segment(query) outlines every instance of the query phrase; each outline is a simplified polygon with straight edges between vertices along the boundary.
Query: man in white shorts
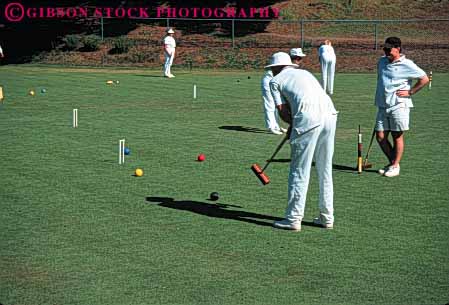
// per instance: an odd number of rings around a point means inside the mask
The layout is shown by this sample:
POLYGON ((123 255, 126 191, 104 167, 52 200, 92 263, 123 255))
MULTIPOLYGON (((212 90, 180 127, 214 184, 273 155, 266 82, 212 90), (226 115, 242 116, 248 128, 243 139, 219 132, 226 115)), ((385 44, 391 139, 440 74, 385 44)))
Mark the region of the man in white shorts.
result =
POLYGON ((378 76, 375 100, 375 104, 378 108, 375 127, 377 140, 382 150, 389 160, 389 164, 383 168, 379 170, 379 174, 388 177, 398 176, 400 172, 400 162, 402 158, 404 149, 404 132, 409 130, 409 121, 410 109, 413 105, 411 97, 430 82, 425 72, 412 61, 406 58, 401 52, 401 40, 397 37, 390 37, 386 39, 384 47, 385 56, 381 57, 377 64, 378 76), (413 87, 412 86, 412 79, 419 79, 413 87), (392 136, 393 142, 391 143, 388 139, 390 132, 392 136))
POLYGON ((173 62, 175 55, 176 43, 174 37, 173 38, 175 31, 171 28, 167 30, 167 35, 164 39, 163 42, 165 62, 164 63, 164 76, 170 78, 176 77, 171 73, 171 66, 173 62))

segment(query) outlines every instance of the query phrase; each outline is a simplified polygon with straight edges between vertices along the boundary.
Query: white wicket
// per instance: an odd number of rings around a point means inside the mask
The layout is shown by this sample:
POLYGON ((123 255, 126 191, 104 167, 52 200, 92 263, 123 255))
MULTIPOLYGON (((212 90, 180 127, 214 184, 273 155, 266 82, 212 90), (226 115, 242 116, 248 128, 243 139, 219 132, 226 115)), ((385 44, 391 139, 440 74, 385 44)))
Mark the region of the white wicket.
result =
POLYGON ((78 109, 73 109, 73 117, 72 115, 73 121, 73 128, 77 128, 78 126, 78 109))
POLYGON ((197 97, 197 89, 196 84, 194 84, 193 91, 193 98, 196 99, 197 97))
POLYGON ((119 139, 119 164, 124 164, 125 162, 125 139, 121 139, 120 141, 119 139))

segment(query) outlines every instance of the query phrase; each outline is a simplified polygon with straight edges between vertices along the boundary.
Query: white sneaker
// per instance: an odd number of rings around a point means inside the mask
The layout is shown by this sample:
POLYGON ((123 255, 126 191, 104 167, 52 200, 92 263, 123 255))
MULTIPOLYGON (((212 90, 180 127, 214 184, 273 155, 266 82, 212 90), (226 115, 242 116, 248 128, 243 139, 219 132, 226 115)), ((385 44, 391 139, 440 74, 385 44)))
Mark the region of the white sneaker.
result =
POLYGON ((385 170, 384 176, 387 177, 394 177, 399 175, 400 171, 400 167, 399 165, 397 166, 390 166, 386 172, 385 170))
POLYGON ((269 129, 269 130, 272 134, 281 135, 284 133, 280 130, 278 129, 269 129))
POLYGON ((283 219, 285 220, 275 221, 273 224, 274 227, 277 228, 286 230, 301 231, 301 222, 295 222, 293 223, 287 220, 287 219, 283 219))
POLYGON ((171 78, 172 78, 176 77, 172 74, 169 74, 170 79, 171 78))
POLYGON ((280 131, 283 131, 281 132, 286 133, 288 130, 284 128, 280 127, 280 131))
POLYGON ((388 166, 385 166, 382 168, 378 170, 378 172, 380 175, 384 175, 387 170, 388 172, 388 170, 390 166, 391 165, 386 165, 388 166))
POLYGON ((324 219, 320 216, 316 218, 314 218, 313 223, 318 226, 328 229, 333 229, 333 223, 326 223, 324 219))

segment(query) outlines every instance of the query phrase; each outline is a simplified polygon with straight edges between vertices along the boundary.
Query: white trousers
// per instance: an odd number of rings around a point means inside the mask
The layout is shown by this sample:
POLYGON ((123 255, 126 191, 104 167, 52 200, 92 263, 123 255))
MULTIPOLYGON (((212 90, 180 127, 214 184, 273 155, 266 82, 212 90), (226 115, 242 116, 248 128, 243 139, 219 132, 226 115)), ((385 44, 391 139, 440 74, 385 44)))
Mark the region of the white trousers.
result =
POLYGON ((167 76, 171 75, 171 66, 173 62, 175 54, 175 53, 174 49, 171 54, 171 55, 165 51, 164 52, 165 59, 164 64, 164 75, 167 76))
POLYGON ((301 135, 291 143, 291 160, 289 177, 288 182, 288 204, 285 218, 291 222, 299 222, 303 219, 311 169, 313 159, 315 158, 315 165, 317 170, 319 182, 319 209, 321 217, 326 220, 326 223, 334 223, 333 196, 332 161, 334 150, 334 144, 337 116, 329 114, 324 117, 323 122, 320 126, 312 130, 301 135))
POLYGON ((275 103, 271 95, 271 91, 269 86, 269 82, 272 78, 265 78, 263 79, 262 88, 262 97, 263 101, 264 113, 265 127, 272 130, 279 130, 280 128, 278 121, 279 121, 278 115, 275 103))
POLYGON ((324 55, 320 57, 320 63, 322 75, 321 83, 323 88, 327 93, 331 95, 333 94, 334 84, 335 69, 336 61, 336 57, 333 55, 324 55))
POLYGON ((264 103, 264 113, 265 125, 268 129, 275 130, 279 130, 280 128, 279 124, 278 123, 278 116, 276 107, 273 101, 269 101, 268 99, 264 98, 263 97, 264 103))

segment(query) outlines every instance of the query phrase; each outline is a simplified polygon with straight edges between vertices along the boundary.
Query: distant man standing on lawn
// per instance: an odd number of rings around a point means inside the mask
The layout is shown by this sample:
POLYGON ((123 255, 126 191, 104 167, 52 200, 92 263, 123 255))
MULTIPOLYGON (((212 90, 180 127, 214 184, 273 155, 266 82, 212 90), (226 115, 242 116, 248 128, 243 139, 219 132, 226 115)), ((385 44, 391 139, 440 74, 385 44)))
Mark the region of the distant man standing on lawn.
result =
POLYGON ((335 71, 336 61, 336 55, 334 49, 330 40, 325 40, 324 43, 320 47, 318 51, 319 55, 319 59, 321 70, 321 75, 322 79, 321 80, 323 89, 329 94, 331 95, 333 94, 334 82, 335 71))
POLYGON ((175 31, 171 28, 170 27, 167 31, 167 36, 164 38, 163 43, 165 61, 164 64, 164 76, 170 78, 176 77, 171 73, 171 66, 172 66, 175 55, 176 43, 174 37, 173 38, 175 31))
POLYGON ((337 113, 331 99, 325 92, 315 77, 308 71, 301 69, 294 69, 298 66, 292 63, 288 53, 278 52, 272 56, 270 63, 266 68, 270 68, 274 76, 270 83, 271 91, 281 118, 291 126, 290 142, 291 146, 291 159, 288 183, 288 204, 284 220, 274 222, 273 226, 277 228, 297 231, 301 230, 301 223, 304 216, 304 212, 312 162, 314 157, 318 174, 320 191, 319 198, 319 217, 314 219, 314 223, 322 227, 332 229, 334 221, 333 197, 332 160, 334 149, 334 142, 337 117, 337 113))
POLYGON ((378 108, 375 127, 377 140, 382 150, 389 160, 389 164, 382 169, 379 170, 379 174, 388 177, 398 176, 400 172, 400 163, 404 150, 404 132, 409 130, 409 123, 410 109, 413 105, 411 97, 424 87, 429 81, 425 72, 412 61, 408 59, 402 54, 401 41, 399 37, 390 37, 385 40, 384 49, 385 56, 381 57, 377 65, 378 75, 375 99, 375 104, 378 108), (417 83, 412 87, 412 79, 418 79, 417 83), (390 132, 392 136, 393 141, 391 144, 388 138, 390 132))

